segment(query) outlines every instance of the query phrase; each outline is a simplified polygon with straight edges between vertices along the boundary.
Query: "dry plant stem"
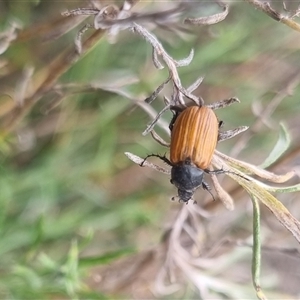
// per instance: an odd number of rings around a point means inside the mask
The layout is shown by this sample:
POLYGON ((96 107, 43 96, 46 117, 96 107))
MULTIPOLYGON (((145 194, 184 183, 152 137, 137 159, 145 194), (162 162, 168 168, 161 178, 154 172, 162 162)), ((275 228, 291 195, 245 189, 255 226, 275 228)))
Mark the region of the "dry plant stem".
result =
POLYGON ((163 129, 169 134, 169 130, 168 126, 169 124, 160 118, 161 114, 168 110, 169 106, 167 106, 160 112, 158 116, 156 111, 149 105, 143 101, 137 101, 136 104, 142 108, 147 114, 155 120, 155 121, 152 122, 142 134, 145 135, 152 131, 154 127, 154 126, 157 122, 161 127, 163 129), (157 115, 154 115, 155 114, 157 115))
POLYGON ((165 142, 153 129, 151 132, 150 130, 150 133, 153 139, 161 145, 169 148, 170 147, 170 143, 165 142))
MULTIPOLYGON (((216 176, 217 175, 212 174, 211 177, 212 183, 219 198, 226 208, 227 209, 231 211, 234 210, 234 203, 232 197, 223 189, 218 180, 216 176)), ((211 167, 210 170, 213 170, 211 167)))
POLYGON ((216 150, 215 151, 215 156, 220 158, 225 161, 230 165, 241 170, 246 174, 254 174, 262 178, 275 183, 281 183, 285 182, 294 176, 294 171, 291 171, 285 174, 281 175, 277 175, 260 168, 248 163, 241 161, 237 160, 222 153, 216 150))
POLYGON ((41 37, 44 42, 51 39, 56 39, 65 34, 81 23, 81 22, 87 18, 87 16, 76 16, 64 17, 60 16, 53 20, 44 23, 36 24, 30 28, 26 28, 19 33, 17 37, 16 42, 24 42, 32 39, 36 39, 41 37))
MULTIPOLYGON (((62 54, 49 66, 48 71, 48 75, 42 83, 34 93, 30 96, 24 100, 23 106, 16 106, 4 119, 2 128, 4 136, 5 135, 12 131, 23 118, 38 101, 52 88, 62 74, 64 73, 78 60, 79 56, 75 49, 73 47, 71 50, 67 50, 62 54)), ((84 42, 83 47, 83 53, 87 54, 86 53, 98 42, 105 32, 102 30, 98 30, 84 42)))
POLYGON ((163 67, 158 58, 159 56, 163 60, 169 71, 169 76, 164 83, 157 88, 155 92, 147 99, 147 102, 151 102, 156 98, 158 94, 163 88, 165 84, 172 80, 173 86, 173 90, 172 101, 169 101, 166 97, 165 100, 167 103, 165 107, 159 112, 154 120, 148 125, 146 129, 142 134, 145 135, 152 131, 155 125, 159 120, 162 114, 166 111, 172 106, 180 105, 181 106, 185 106, 182 95, 190 99, 200 106, 203 105, 203 99, 197 97, 191 93, 191 89, 195 88, 201 83, 202 79, 197 79, 195 83, 193 83, 189 89, 185 89, 182 85, 177 69, 179 67, 185 66, 189 65, 193 57, 193 49, 190 53, 188 57, 182 60, 176 60, 171 57, 164 49, 162 45, 153 34, 152 34, 143 27, 135 23, 132 26, 133 31, 137 33, 141 36, 152 45, 153 49, 153 62, 155 66, 159 69, 163 67))
POLYGON ((188 210, 187 206, 184 205, 179 212, 173 225, 172 228, 168 241, 167 251, 166 256, 166 260, 163 269, 166 269, 169 274, 171 282, 175 282, 176 280, 175 274, 174 274, 173 270, 176 263, 174 259, 174 255, 176 256, 178 255, 173 253, 180 252, 183 256, 186 253, 182 253, 181 249, 182 249, 179 244, 180 238, 180 236, 182 232, 183 225, 186 221, 188 217, 188 210))
POLYGON ((152 60, 155 67, 160 70, 164 68, 163 64, 159 61, 157 54, 157 53, 153 47, 152 52, 152 60))
POLYGON ((163 113, 170 109, 170 105, 165 106, 160 112, 159 112, 155 118, 142 134, 145 135, 152 131, 155 125, 159 120, 163 113))
POLYGON ((13 21, 9 28, 2 32, 0 32, 0 55, 4 53, 9 47, 12 42, 17 38, 17 35, 16 30, 20 28, 20 25, 13 21))
POLYGON ((23 104, 24 99, 32 78, 32 76, 34 72, 34 68, 32 67, 27 66, 24 70, 21 78, 19 82, 16 87, 15 98, 14 96, 16 103, 20 106, 24 105, 23 104))
POLYGON ((199 77, 198 79, 187 88, 188 93, 192 93, 194 91, 199 87, 202 82, 204 78, 205 77, 199 77))
POLYGON ((223 108, 231 105, 235 103, 240 103, 240 100, 238 98, 234 97, 231 98, 223 100, 210 104, 209 104, 206 106, 214 110, 217 109, 223 108))
POLYGON ((216 14, 211 16, 206 17, 194 18, 186 18, 184 21, 185 24, 200 25, 211 25, 216 24, 224 20, 228 14, 229 12, 229 6, 226 4, 224 7, 224 11, 221 13, 216 14))
POLYGON ((250 127, 247 126, 242 126, 235 128, 236 129, 228 130, 223 132, 219 132, 218 137, 218 142, 221 142, 232 138, 241 133, 245 131, 250 127))
MULTIPOLYGON (((177 6, 169 10, 150 13, 138 14, 132 14, 125 18, 117 19, 108 19, 96 20, 95 24, 97 28, 109 28, 115 25, 126 26, 131 23, 138 22, 139 24, 148 22, 155 23, 164 23, 164 20, 173 19, 171 18, 179 15, 179 13, 186 12, 192 10, 194 6, 192 3, 179 3, 177 6)), ((72 11, 66 13, 72 14, 72 11)), ((98 9, 98 14, 100 11, 98 9)), ((86 9, 81 9, 84 10, 86 9)))
POLYGON ((75 39, 75 45, 77 53, 80 54, 82 53, 82 37, 83 35, 88 29, 93 28, 93 25, 89 24, 85 24, 84 27, 79 30, 75 39))
MULTIPOLYGON (((157 39, 157 38, 143 27, 135 23, 133 25, 133 30, 140 35, 146 39, 152 46, 157 55, 154 55, 155 59, 154 65, 160 65, 157 60, 159 55, 165 63, 172 77, 172 81, 177 90, 185 96, 193 101, 198 105, 203 105, 203 101, 199 100, 199 98, 194 95, 190 93, 182 86, 180 78, 178 74, 177 67, 187 66, 191 61, 193 57, 193 51, 191 51, 189 55, 186 59, 178 61, 175 60, 167 54, 160 42, 157 39)), ((184 103, 180 103, 181 105, 185 105, 184 103)), ((176 105, 177 103, 172 104, 176 105)))
POLYGON ((157 98, 159 94, 167 83, 171 80, 171 76, 166 79, 168 80, 166 80, 160 85, 159 86, 151 95, 144 100, 146 103, 150 104, 157 98))
POLYGON ((62 15, 67 17, 71 16, 86 15, 97 15, 99 12, 99 10, 94 8, 79 8, 72 10, 63 12, 62 15))
POLYGON ((272 18, 273 19, 284 24, 293 29, 299 32, 300 32, 300 24, 299 24, 296 22, 290 17, 286 17, 281 14, 278 12, 277 12, 272 8, 271 7, 269 2, 264 2, 257 0, 244 0, 247 2, 251 4, 256 8, 262 11, 272 18))
POLYGON ((177 215, 176 221, 173 225, 173 229, 170 235, 170 240, 169 240, 172 244, 169 248, 169 252, 171 249, 171 253, 167 253, 172 257, 173 255, 172 250, 173 246, 175 248, 177 248, 187 257, 185 258, 189 258, 189 254, 187 253, 183 253, 185 252, 183 248, 181 247, 180 246, 180 236, 182 232, 183 226, 183 225, 187 219, 189 214, 188 210, 188 206, 184 205, 183 205, 180 211, 178 217, 177 215))

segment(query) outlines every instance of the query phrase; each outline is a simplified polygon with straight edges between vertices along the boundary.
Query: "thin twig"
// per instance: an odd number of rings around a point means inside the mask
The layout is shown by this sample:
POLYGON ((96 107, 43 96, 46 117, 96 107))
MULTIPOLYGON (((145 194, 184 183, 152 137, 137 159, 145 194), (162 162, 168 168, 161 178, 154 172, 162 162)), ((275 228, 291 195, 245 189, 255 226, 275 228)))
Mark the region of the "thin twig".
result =
POLYGON ((207 17, 193 18, 186 18, 184 21, 185 24, 200 25, 211 25, 216 24, 224 20, 227 16, 229 12, 229 6, 227 3, 224 7, 223 12, 213 15, 207 17))
POLYGON ((299 32, 300 32, 300 24, 296 22, 292 19, 292 15, 291 17, 284 16, 278 12, 276 11, 271 7, 269 2, 264 2, 257 0, 244 0, 247 2, 251 4, 257 9, 258 9, 263 12, 269 16, 273 19, 284 24, 293 29, 299 32))

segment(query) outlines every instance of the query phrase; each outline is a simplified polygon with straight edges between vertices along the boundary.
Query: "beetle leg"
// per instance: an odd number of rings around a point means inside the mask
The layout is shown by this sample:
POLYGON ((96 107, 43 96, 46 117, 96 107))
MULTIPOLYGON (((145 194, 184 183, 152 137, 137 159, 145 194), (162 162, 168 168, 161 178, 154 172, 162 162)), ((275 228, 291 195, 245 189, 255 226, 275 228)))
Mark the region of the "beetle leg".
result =
MULTIPOLYGON (((183 202, 187 205, 189 201, 185 201, 178 197, 178 196, 174 196, 170 199, 173 201, 177 200, 175 199, 178 198, 178 203, 182 203, 183 202)), ((197 203, 194 199, 194 204, 196 204, 197 203)))
POLYGON ((170 122, 169 127, 170 131, 172 132, 174 124, 180 113, 185 110, 186 107, 172 106, 170 108, 171 112, 172 110, 173 116, 170 122))
POLYGON ((170 122, 169 126, 170 132, 172 132, 174 124, 178 116, 178 112, 175 112, 175 114, 172 110, 173 114, 173 116, 170 122))
POLYGON ((204 171, 208 174, 219 174, 228 173, 228 171, 226 171, 222 168, 223 169, 211 170, 205 169, 204 171))
POLYGON ((229 174, 233 174, 242 178, 248 181, 250 181, 249 179, 235 172, 230 171, 222 169, 212 170, 213 171, 206 169, 204 171, 209 174, 225 174, 223 173, 229 174))
POLYGON ((171 110, 173 114, 173 116, 170 122, 169 127, 170 131, 172 132, 174 124, 177 118, 182 111, 183 109, 179 107, 177 107, 173 106, 175 107, 170 107, 171 110))
POLYGON ((144 162, 150 157, 157 157, 164 161, 167 164, 171 166, 173 166, 173 165, 169 159, 164 155, 165 156, 162 156, 158 154, 150 154, 149 156, 148 154, 140 165, 141 166, 143 167, 144 162))
POLYGON ((214 196, 211 192, 211 188, 210 187, 207 183, 203 181, 202 184, 203 189, 207 191, 212 197, 215 202, 215 197, 214 196))
POLYGON ((170 143, 169 143, 165 141, 153 130, 151 130, 150 133, 153 139, 161 145, 169 148, 170 147, 170 143))

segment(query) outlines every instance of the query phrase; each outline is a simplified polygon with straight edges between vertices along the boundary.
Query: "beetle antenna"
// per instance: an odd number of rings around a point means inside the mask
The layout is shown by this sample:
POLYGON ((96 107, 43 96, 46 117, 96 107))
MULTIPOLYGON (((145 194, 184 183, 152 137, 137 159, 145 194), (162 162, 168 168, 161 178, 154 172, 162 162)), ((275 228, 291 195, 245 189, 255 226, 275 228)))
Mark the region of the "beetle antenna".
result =
POLYGON ((219 174, 223 174, 229 171, 225 171, 223 168, 223 166, 221 169, 213 170, 212 171, 207 169, 203 170, 207 173, 210 174, 215 174, 215 175, 219 174))
POLYGON ((250 181, 251 180, 247 178, 242 175, 239 174, 231 171, 225 171, 225 173, 233 174, 238 176, 246 180, 246 181, 250 181))
POLYGON ((174 125, 175 122, 179 115, 182 110, 181 108, 173 106, 170 107, 170 108, 173 114, 173 116, 169 124, 169 128, 170 132, 172 132, 174 125))
POLYGON ((235 172, 230 171, 222 169, 224 168, 222 167, 221 169, 213 170, 214 171, 208 170, 207 169, 203 171, 207 172, 205 173, 212 174, 216 174, 214 175, 220 174, 224 174, 224 173, 237 175, 238 176, 248 181, 250 181, 249 179, 235 172))

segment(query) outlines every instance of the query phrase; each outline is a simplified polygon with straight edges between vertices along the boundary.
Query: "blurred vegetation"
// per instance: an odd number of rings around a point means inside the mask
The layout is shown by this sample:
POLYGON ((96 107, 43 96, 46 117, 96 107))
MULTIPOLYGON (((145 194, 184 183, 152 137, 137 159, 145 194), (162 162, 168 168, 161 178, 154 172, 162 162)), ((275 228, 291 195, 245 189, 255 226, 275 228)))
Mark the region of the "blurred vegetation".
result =
MULTIPOLYGON (((123 152, 129 151, 143 157, 153 152, 164 153, 164 149, 149 137, 140 135, 149 121, 149 116, 131 101, 113 93, 100 90, 71 94, 48 112, 49 106, 55 98, 55 94, 46 95, 35 105, 10 134, 0 141, 0 298, 5 299, 83 299, 150 298, 149 293, 132 296, 130 290, 120 288, 115 290, 92 283, 91 274, 100 281, 103 268, 128 257, 133 257, 160 244, 163 233, 182 205, 168 201, 175 192, 167 177, 136 165, 127 159, 123 152)), ((184 58, 193 47, 196 54, 190 66, 178 70, 185 86, 200 76, 205 77, 197 93, 208 103, 236 95, 242 103, 216 112, 225 123, 225 130, 243 125, 252 126, 258 118, 253 111, 263 110, 278 93, 286 90, 289 83, 300 70, 299 34, 269 18, 246 3, 238 2, 232 5, 230 13, 225 21, 213 26, 193 27, 190 34, 185 34, 180 38, 170 32, 158 28, 154 32, 174 58, 184 58)), ((152 64, 150 45, 130 31, 121 31, 116 44, 110 44, 105 37, 85 56, 72 66, 59 80, 60 84, 113 84, 124 77, 136 82, 127 88, 132 94, 148 96, 166 77, 166 71, 157 71, 152 64)), ((34 89, 50 64, 64 49, 74 47, 74 38, 82 24, 61 37, 44 41, 42 36, 33 36, 29 39, 16 40, 0 58, 0 116, 4 116, 11 108, 25 69, 33 66, 35 73, 29 89, 34 89)), ((300 113, 299 97, 300 89, 296 83, 294 90, 286 95, 265 125, 259 128, 239 157, 251 163, 261 163, 275 144, 279 129, 279 121, 284 120, 292 136, 292 147, 276 170, 299 169, 300 113)), ((87 6, 84 1, 71 2, 62 0, 54 4, 50 1, 1 1, 0 6, 1 30, 5 31, 12 19, 22 23, 23 29, 38 30, 44 23, 50 28, 63 10, 87 6)), ((218 216, 208 220, 211 239, 217 240, 226 234, 235 240, 251 237, 251 214, 247 203, 238 193, 237 211, 228 212, 221 206, 217 206, 218 216)), ((264 245, 295 245, 287 232, 277 225, 268 212, 263 212, 263 227, 264 245)), ((267 267, 262 279, 276 297, 294 296, 300 293, 299 286, 275 281, 275 275, 270 279, 272 261, 267 267), (277 288, 272 287, 277 282, 277 288)), ((250 287, 250 248, 249 257, 237 268, 242 281, 241 288, 250 287)), ((199 191, 198 205, 215 212, 211 199, 199 191)), ((295 194, 284 202, 296 216, 300 216, 298 203, 295 194)), ((218 149, 229 154, 239 139, 234 139, 221 144, 218 149)), ((178 299, 198 298, 191 287, 186 294, 175 294, 178 299)), ((158 110, 164 106, 160 98, 152 104, 158 110)), ((279 278, 283 279, 288 269, 279 268, 279 278)), ((299 281, 299 271, 291 270, 294 281, 299 281)), ((166 114, 164 119, 169 120, 172 115, 166 114)), ((155 277, 149 274, 149 281, 155 277)))

